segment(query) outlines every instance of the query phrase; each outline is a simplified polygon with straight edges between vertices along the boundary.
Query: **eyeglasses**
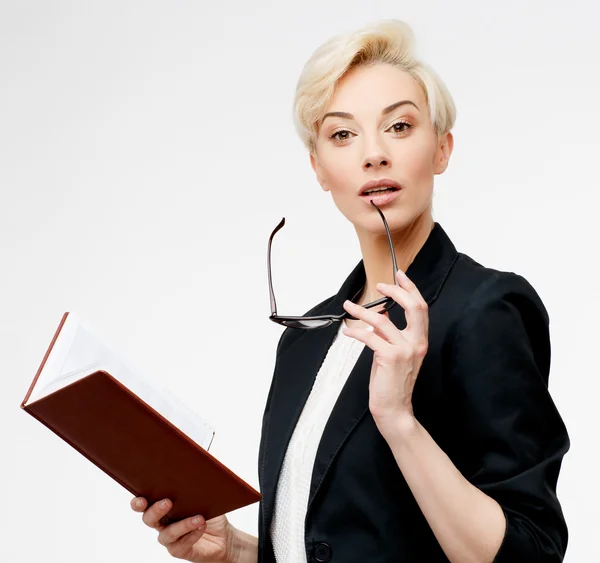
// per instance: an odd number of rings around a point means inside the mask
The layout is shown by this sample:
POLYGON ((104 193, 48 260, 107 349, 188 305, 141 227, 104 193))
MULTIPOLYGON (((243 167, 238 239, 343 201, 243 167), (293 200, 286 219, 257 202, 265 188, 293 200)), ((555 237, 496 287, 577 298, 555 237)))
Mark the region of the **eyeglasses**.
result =
MULTIPOLYGON (((268 278, 270 298, 271 312, 269 319, 274 322, 291 328, 306 329, 317 329, 329 326, 334 322, 341 322, 345 319, 354 320, 358 320, 346 311, 337 315, 333 314, 312 316, 281 316, 277 315, 275 296, 273 291, 271 267, 271 247, 274 236, 285 224, 285 217, 281 221, 269 236, 267 261, 268 267, 268 278)), ((393 265, 394 283, 399 286, 396 275, 398 269, 393 245, 388 225, 384 215, 374 202, 371 200, 371 205, 376 208, 380 215, 385 226, 391 253, 393 265)), ((383 305, 383 309, 377 312, 384 313, 393 307, 396 303, 391 297, 385 297, 362 306, 368 309, 379 305, 383 305)), ((362 288, 349 300, 353 302, 359 295, 363 288, 362 288)))

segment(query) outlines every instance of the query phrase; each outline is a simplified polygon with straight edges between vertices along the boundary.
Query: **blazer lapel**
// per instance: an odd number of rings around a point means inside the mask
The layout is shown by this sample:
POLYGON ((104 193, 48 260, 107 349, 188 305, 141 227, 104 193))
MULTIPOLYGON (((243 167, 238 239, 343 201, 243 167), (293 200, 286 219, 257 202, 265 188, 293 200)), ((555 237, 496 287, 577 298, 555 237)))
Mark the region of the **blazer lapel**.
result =
MULTIPOLYGON (((262 489, 265 524, 269 528, 275 497, 275 492, 286 451, 294 429, 310 393, 317 374, 339 328, 338 322, 327 327, 315 330, 302 330, 301 336, 279 354, 274 372, 274 386, 268 423, 263 436, 264 443, 263 480, 262 489)), ((326 310, 314 314, 324 314, 330 311, 344 310, 340 305, 343 301, 356 293, 361 286, 359 271, 363 265, 361 261, 330 301, 326 310)))
MULTIPOLYGON (((265 522, 269 527, 275 498, 275 492, 287 446, 322 363, 339 328, 338 322, 323 329, 305 331, 292 345, 281 353, 277 363, 269 423, 265 431, 265 456, 263 488, 264 511, 268 517, 265 522)), ((368 411, 369 394, 368 389, 373 352, 365 345, 342 390, 324 430, 317 452, 312 478, 308 504, 309 509, 336 455, 357 424, 368 411)), ((439 224, 435 223, 429 237, 407 270, 408 277, 414 282, 429 305, 435 300, 452 266, 458 255, 454 246, 439 224)), ((367 281, 362 259, 356 266, 327 306, 326 312, 343 313, 343 301, 354 295, 367 281)), ((401 330, 407 326, 404 311, 399 304, 389 310, 388 314, 393 323, 401 330)))

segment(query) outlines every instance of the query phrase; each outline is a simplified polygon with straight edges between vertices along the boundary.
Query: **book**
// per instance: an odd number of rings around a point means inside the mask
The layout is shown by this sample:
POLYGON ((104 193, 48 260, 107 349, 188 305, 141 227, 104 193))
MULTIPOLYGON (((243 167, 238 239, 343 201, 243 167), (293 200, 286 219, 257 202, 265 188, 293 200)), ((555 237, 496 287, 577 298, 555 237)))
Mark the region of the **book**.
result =
POLYGON ((65 312, 20 407, 35 418, 135 496, 144 496, 150 504, 164 498, 172 499, 173 505, 167 516, 174 521, 198 514, 209 519, 262 500, 261 494, 208 452, 215 434, 214 429, 186 404, 156 381, 141 375, 105 344, 88 322, 75 313, 65 312))

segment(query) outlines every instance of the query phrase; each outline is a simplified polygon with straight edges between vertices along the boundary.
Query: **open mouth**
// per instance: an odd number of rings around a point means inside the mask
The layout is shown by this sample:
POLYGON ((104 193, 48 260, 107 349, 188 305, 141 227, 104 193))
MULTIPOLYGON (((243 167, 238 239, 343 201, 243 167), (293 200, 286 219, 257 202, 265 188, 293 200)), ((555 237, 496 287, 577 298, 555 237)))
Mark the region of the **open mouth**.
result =
POLYGON ((361 194, 361 196, 372 196, 389 193, 400 191, 396 188, 390 187, 388 188, 378 188, 374 190, 370 190, 361 194))

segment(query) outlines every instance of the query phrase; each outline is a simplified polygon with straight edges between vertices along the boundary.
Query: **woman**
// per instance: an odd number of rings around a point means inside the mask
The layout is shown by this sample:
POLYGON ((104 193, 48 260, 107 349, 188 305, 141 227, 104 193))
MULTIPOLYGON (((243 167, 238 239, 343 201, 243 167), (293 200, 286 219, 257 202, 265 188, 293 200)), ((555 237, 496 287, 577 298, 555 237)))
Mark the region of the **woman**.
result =
POLYGON ((163 526, 171 501, 149 507, 144 499, 133 499, 133 509, 144 512, 143 521, 159 531, 158 539, 173 556, 202 563, 214 561, 288 563, 311 561, 435 563, 441 561, 516 563, 561 562, 567 546, 567 529, 555 491, 562 458, 569 448, 568 434, 547 390, 550 356, 548 316, 540 297, 521 275, 485 268, 457 250, 432 215, 433 177, 444 172, 452 152, 455 109, 449 93, 434 72, 413 56, 413 34, 406 24, 390 19, 329 41, 313 54, 299 80, 295 103, 296 126, 307 148, 318 182, 357 231, 362 258, 335 295, 312 308, 305 316, 346 314, 347 319, 309 330, 288 325, 278 344, 275 370, 264 414, 259 459, 261 500, 258 539, 233 528, 225 516, 205 522, 201 516, 163 526), (384 305, 363 306, 387 297, 384 305))

